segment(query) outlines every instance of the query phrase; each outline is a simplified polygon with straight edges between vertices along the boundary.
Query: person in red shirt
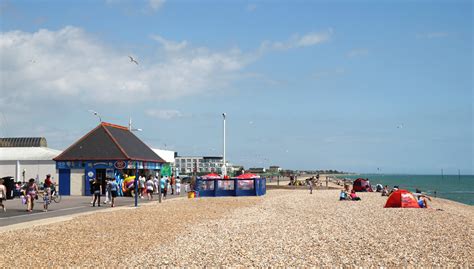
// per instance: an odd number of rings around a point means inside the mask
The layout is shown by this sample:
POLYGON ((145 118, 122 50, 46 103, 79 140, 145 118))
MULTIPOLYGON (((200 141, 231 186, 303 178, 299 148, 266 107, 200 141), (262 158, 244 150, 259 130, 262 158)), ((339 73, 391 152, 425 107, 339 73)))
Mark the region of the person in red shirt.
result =
POLYGON ((43 211, 47 212, 48 210, 48 206, 51 201, 51 196, 52 192, 51 189, 52 183, 51 176, 49 173, 47 176, 46 174, 46 178, 44 181, 44 189, 45 195, 43 196, 44 200, 44 209, 43 211))

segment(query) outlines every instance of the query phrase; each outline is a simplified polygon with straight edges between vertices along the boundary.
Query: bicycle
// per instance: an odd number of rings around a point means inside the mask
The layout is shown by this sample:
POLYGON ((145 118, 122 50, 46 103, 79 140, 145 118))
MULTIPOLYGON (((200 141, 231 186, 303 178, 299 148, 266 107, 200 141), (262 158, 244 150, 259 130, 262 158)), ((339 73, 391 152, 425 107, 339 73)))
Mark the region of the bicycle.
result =
MULTIPOLYGON (((53 202, 58 203, 60 202, 62 198, 58 191, 55 190, 55 187, 51 187, 51 197, 50 201, 55 201, 53 202)), ((39 198, 43 200, 45 195, 47 195, 44 190, 40 191, 38 193, 39 198)))
POLYGON ((58 191, 55 190, 55 187, 52 187, 51 194, 51 201, 52 199, 55 203, 59 203, 60 202, 62 197, 61 196, 58 191))

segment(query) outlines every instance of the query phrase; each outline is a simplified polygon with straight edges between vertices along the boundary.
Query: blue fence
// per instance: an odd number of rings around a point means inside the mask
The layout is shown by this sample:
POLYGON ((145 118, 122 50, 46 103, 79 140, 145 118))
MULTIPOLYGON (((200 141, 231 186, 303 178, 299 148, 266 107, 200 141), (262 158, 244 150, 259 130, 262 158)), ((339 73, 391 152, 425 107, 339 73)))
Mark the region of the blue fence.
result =
POLYGON ((260 196, 266 194, 266 178, 244 179, 199 179, 199 177, 196 181, 196 191, 198 191, 198 195, 202 197, 232 196, 260 196))

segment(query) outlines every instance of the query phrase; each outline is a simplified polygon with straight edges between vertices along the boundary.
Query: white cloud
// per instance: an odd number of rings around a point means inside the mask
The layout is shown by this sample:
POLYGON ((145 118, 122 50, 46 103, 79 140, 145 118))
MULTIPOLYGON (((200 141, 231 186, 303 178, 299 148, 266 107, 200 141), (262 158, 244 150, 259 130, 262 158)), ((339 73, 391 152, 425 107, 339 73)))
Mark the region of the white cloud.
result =
POLYGON ((416 34, 417 38, 423 38, 427 39, 440 38, 444 38, 449 36, 451 34, 447 32, 428 32, 430 33, 426 33, 416 34))
POLYGON ((369 51, 369 50, 364 48, 360 48, 358 49, 354 49, 348 52, 347 55, 347 56, 351 58, 356 57, 368 55, 369 51))
POLYGON ((316 33, 314 32, 303 35, 304 36, 295 35, 287 41, 283 42, 279 41, 274 42, 266 41, 261 44, 260 49, 261 51, 276 50, 286 50, 296 48, 313 46, 322 43, 326 42, 330 40, 333 33, 333 30, 330 28, 325 31, 320 32, 316 33))
POLYGON ((151 38, 158 42, 163 46, 165 50, 170 51, 178 51, 183 49, 187 47, 187 41, 183 41, 178 43, 170 40, 168 40, 158 35, 151 35, 151 38))
POLYGON ((165 0, 149 0, 149 5, 152 9, 156 11, 156 10, 160 9, 165 2, 165 0))
POLYGON ((177 110, 162 110, 150 109, 146 111, 146 115, 160 119, 168 120, 178 118, 183 116, 181 112, 177 110))
POLYGON ((187 48, 185 42, 177 43, 169 42, 164 54, 165 58, 138 56, 139 65, 132 64, 128 58, 131 52, 122 51, 106 45, 79 28, 69 26, 57 31, 42 30, 32 33, 17 31, 5 32, 0 34, 1 86, 0 104, 8 104, 14 101, 32 105, 39 96, 45 96, 58 102, 68 96, 73 102, 86 103, 126 103, 153 100, 174 99, 179 97, 213 93, 227 88, 239 72, 252 61, 237 49, 220 52, 214 52, 204 48, 187 48), (179 47, 181 51, 168 54, 166 50, 179 47))

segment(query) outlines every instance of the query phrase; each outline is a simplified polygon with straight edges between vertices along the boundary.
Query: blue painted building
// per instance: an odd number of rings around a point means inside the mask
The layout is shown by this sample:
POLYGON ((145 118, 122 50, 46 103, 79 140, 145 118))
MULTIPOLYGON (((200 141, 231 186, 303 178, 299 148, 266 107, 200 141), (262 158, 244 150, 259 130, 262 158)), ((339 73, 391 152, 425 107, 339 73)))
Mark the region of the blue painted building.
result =
POLYGON ((155 175, 161 168, 165 161, 161 158, 150 148, 137 137, 126 127, 103 122, 72 145, 61 154, 55 158, 59 179, 59 190, 62 195, 90 195, 90 180, 97 179, 102 182, 104 192, 105 190, 105 178, 114 178, 119 182, 124 179, 124 175, 155 175))

